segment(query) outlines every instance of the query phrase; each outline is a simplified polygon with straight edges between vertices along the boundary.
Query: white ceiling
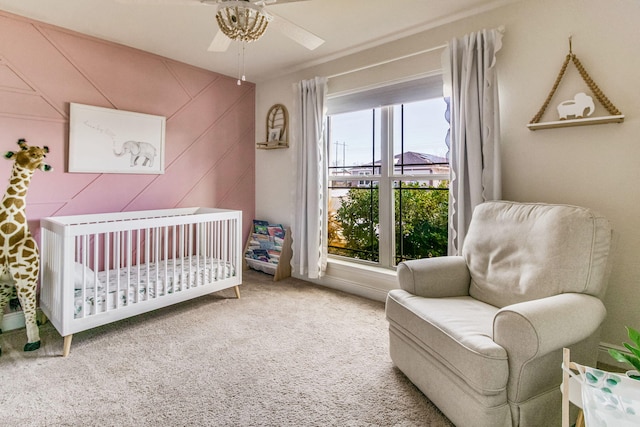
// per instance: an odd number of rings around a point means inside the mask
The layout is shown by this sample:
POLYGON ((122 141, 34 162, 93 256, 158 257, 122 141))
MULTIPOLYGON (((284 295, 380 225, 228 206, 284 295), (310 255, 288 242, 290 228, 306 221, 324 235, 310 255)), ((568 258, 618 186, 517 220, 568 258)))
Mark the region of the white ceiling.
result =
MULTIPOLYGON (((303 68, 308 65, 335 58, 506 4, 518 0, 306 0, 293 3, 267 5, 268 10, 291 21, 324 39, 325 43, 313 51, 308 50, 277 31, 269 28, 261 39, 247 45, 245 53, 245 68, 247 79, 256 82, 273 77, 280 73, 303 68)), ((123 0, 0 0, 0 9, 110 41, 137 48, 210 70, 233 76, 238 74, 238 49, 235 41, 225 53, 207 52, 209 45, 217 31, 215 19, 215 7, 198 3, 188 4, 167 4, 171 0, 158 0, 159 4, 145 4, 127 3, 123 0)))

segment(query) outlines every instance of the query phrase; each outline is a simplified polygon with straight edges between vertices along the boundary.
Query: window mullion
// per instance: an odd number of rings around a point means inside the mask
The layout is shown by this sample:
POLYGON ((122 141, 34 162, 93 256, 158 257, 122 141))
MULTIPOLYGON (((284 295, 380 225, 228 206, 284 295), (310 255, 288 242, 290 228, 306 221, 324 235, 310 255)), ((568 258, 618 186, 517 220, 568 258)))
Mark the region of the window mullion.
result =
POLYGON ((379 237, 379 253, 381 266, 388 267, 393 265, 395 236, 393 230, 394 219, 392 178, 393 174, 393 107, 385 107, 381 109, 381 174, 379 184, 379 218, 380 222, 379 237))

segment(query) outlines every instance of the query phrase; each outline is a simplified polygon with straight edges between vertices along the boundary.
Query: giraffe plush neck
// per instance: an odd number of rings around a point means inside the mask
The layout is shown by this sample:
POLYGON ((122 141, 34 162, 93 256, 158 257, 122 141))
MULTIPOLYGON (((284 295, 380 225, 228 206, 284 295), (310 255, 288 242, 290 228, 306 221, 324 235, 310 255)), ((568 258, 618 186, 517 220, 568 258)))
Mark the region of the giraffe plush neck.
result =
POLYGON ((6 159, 15 159, 8 187, 0 204, 0 325, 5 306, 15 290, 24 312, 28 341, 23 350, 28 351, 37 350, 40 346, 39 332, 36 322, 36 294, 39 269, 39 255, 37 246, 29 230, 26 217, 26 196, 31 177, 36 169, 47 171, 52 168, 44 163, 44 159, 49 150, 45 147, 29 147, 25 140, 21 139, 17 142, 21 149, 17 152, 10 151, 5 154, 6 159))

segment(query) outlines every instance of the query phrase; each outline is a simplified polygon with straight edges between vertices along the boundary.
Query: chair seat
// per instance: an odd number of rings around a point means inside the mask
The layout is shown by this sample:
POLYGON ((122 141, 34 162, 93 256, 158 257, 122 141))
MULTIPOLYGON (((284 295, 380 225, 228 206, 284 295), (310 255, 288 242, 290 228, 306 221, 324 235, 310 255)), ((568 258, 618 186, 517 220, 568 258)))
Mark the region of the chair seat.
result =
POLYGON ((466 296, 451 298, 426 298, 413 295, 401 289, 389 291, 386 305, 387 317, 391 325, 401 330, 426 351, 454 372, 479 394, 492 395, 505 391, 509 374, 507 353, 504 348, 495 343, 492 338, 493 320, 498 308, 466 296))

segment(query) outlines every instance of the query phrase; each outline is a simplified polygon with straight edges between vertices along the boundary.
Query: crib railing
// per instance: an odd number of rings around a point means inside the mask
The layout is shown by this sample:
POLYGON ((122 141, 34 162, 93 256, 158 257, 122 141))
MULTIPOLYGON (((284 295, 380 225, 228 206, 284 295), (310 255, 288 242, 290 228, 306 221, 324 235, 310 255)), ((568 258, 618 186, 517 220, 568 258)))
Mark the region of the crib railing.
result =
MULTIPOLYGON (((134 305, 152 305, 151 309, 169 304, 157 301, 164 298, 177 300, 175 295, 218 282, 232 280, 237 283, 237 276, 241 275, 242 257, 241 212, 206 208, 188 208, 167 210, 45 218, 41 220, 41 284, 40 305, 59 330, 70 322, 129 309, 135 314, 138 310, 134 305)), ((68 328, 70 333, 83 329, 68 328)))

